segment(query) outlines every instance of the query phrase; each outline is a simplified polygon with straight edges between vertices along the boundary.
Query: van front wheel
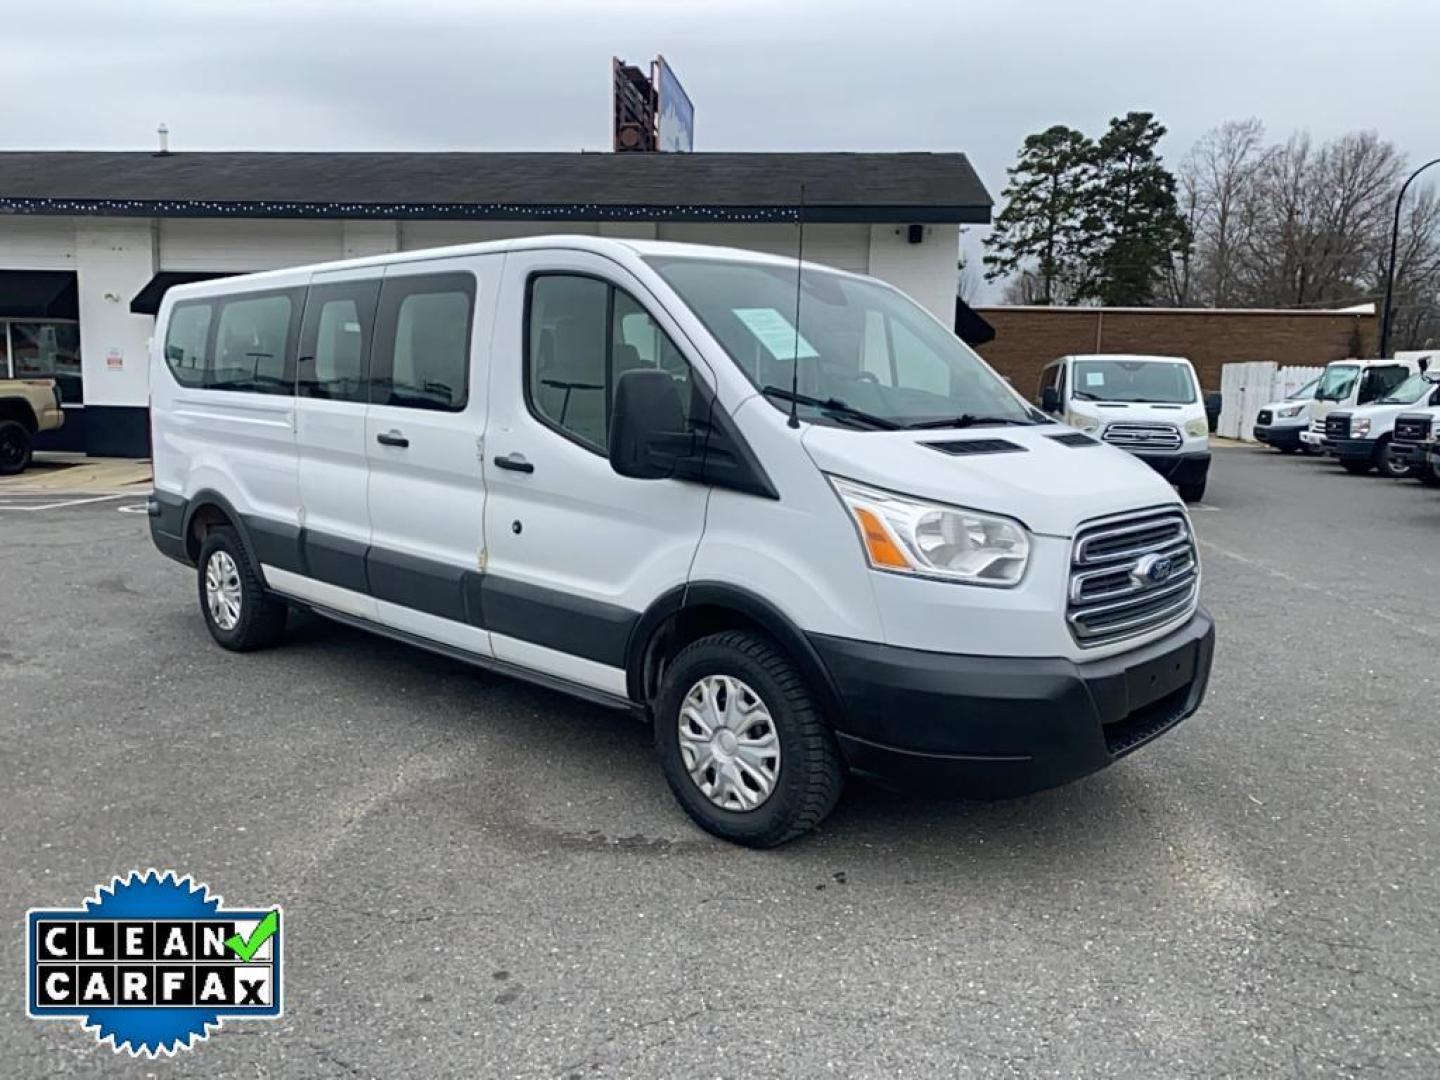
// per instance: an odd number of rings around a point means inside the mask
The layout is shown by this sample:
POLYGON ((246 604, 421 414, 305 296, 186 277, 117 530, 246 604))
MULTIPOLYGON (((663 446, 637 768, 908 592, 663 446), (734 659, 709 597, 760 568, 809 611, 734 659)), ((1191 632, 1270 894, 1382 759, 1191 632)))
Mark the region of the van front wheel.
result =
POLYGON ((197 560, 199 601, 208 631, 219 645, 233 651, 249 651, 274 644, 284 631, 287 607, 266 595, 263 583, 251 563, 235 529, 227 526, 212 529, 205 538, 197 560))
POLYGON ((676 654, 665 673, 655 711, 656 739, 666 779, 680 804, 699 826, 718 837, 749 847, 764 848, 781 844, 812 829, 832 811, 842 790, 846 768, 814 697, 797 668, 769 639, 747 631, 729 631, 699 639, 676 654))

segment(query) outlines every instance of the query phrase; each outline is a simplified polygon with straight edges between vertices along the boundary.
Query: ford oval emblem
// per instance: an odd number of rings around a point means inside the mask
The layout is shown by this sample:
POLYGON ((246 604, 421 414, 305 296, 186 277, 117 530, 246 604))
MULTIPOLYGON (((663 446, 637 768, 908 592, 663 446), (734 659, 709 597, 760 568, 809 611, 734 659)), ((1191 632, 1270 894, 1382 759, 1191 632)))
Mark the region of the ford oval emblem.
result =
POLYGON ((1133 572, 1134 577, 1140 584, 1161 585, 1170 579, 1174 567, 1172 557, 1167 555, 1151 554, 1145 556, 1138 561, 1133 572))

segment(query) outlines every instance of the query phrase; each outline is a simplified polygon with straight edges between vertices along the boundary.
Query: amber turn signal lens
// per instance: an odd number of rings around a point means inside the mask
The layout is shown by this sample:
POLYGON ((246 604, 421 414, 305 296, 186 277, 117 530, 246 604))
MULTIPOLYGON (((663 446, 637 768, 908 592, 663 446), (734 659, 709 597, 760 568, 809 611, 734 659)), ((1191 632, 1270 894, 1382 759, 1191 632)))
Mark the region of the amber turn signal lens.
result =
POLYGON ((852 510, 860 524, 863 538, 868 554, 873 565, 895 569, 908 570, 912 569, 912 565, 892 539, 888 531, 874 512, 862 507, 853 507, 852 510))

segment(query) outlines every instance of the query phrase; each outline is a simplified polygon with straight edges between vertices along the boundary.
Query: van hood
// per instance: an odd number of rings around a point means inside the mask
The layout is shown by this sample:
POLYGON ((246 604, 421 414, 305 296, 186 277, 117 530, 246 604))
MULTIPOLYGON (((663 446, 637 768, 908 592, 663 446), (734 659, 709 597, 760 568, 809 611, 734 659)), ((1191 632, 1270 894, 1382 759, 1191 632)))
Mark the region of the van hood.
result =
POLYGON ((1069 538, 1082 522, 1104 516, 1162 506, 1183 507, 1173 488, 1149 467, 1131 454, 1094 441, 1076 447, 1056 441, 1055 436, 1077 436, 1081 433, 1066 425, 1006 426, 910 431, 865 431, 810 424, 801 443, 819 470, 891 491, 1016 518, 1036 533, 1069 538), (954 454, 935 445, 997 441, 1019 448, 995 452, 954 454))
POLYGON ((1204 416, 1204 406, 1201 400, 1186 404, 1128 403, 1093 401, 1072 398, 1069 405, 1070 412, 1076 416, 1097 417, 1103 422, 1168 422, 1182 429, 1187 420, 1204 416))

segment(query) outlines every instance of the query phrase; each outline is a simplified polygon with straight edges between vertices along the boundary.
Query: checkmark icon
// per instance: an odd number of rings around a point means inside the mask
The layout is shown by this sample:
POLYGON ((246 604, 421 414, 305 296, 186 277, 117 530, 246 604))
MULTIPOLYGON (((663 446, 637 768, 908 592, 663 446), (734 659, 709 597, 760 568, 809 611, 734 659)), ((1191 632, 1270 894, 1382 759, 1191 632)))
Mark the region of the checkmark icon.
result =
POLYGON ((278 930, 278 911, 272 910, 264 917, 247 938, 243 938, 237 933, 226 939, 225 944, 243 961, 249 961, 254 955, 278 930))

